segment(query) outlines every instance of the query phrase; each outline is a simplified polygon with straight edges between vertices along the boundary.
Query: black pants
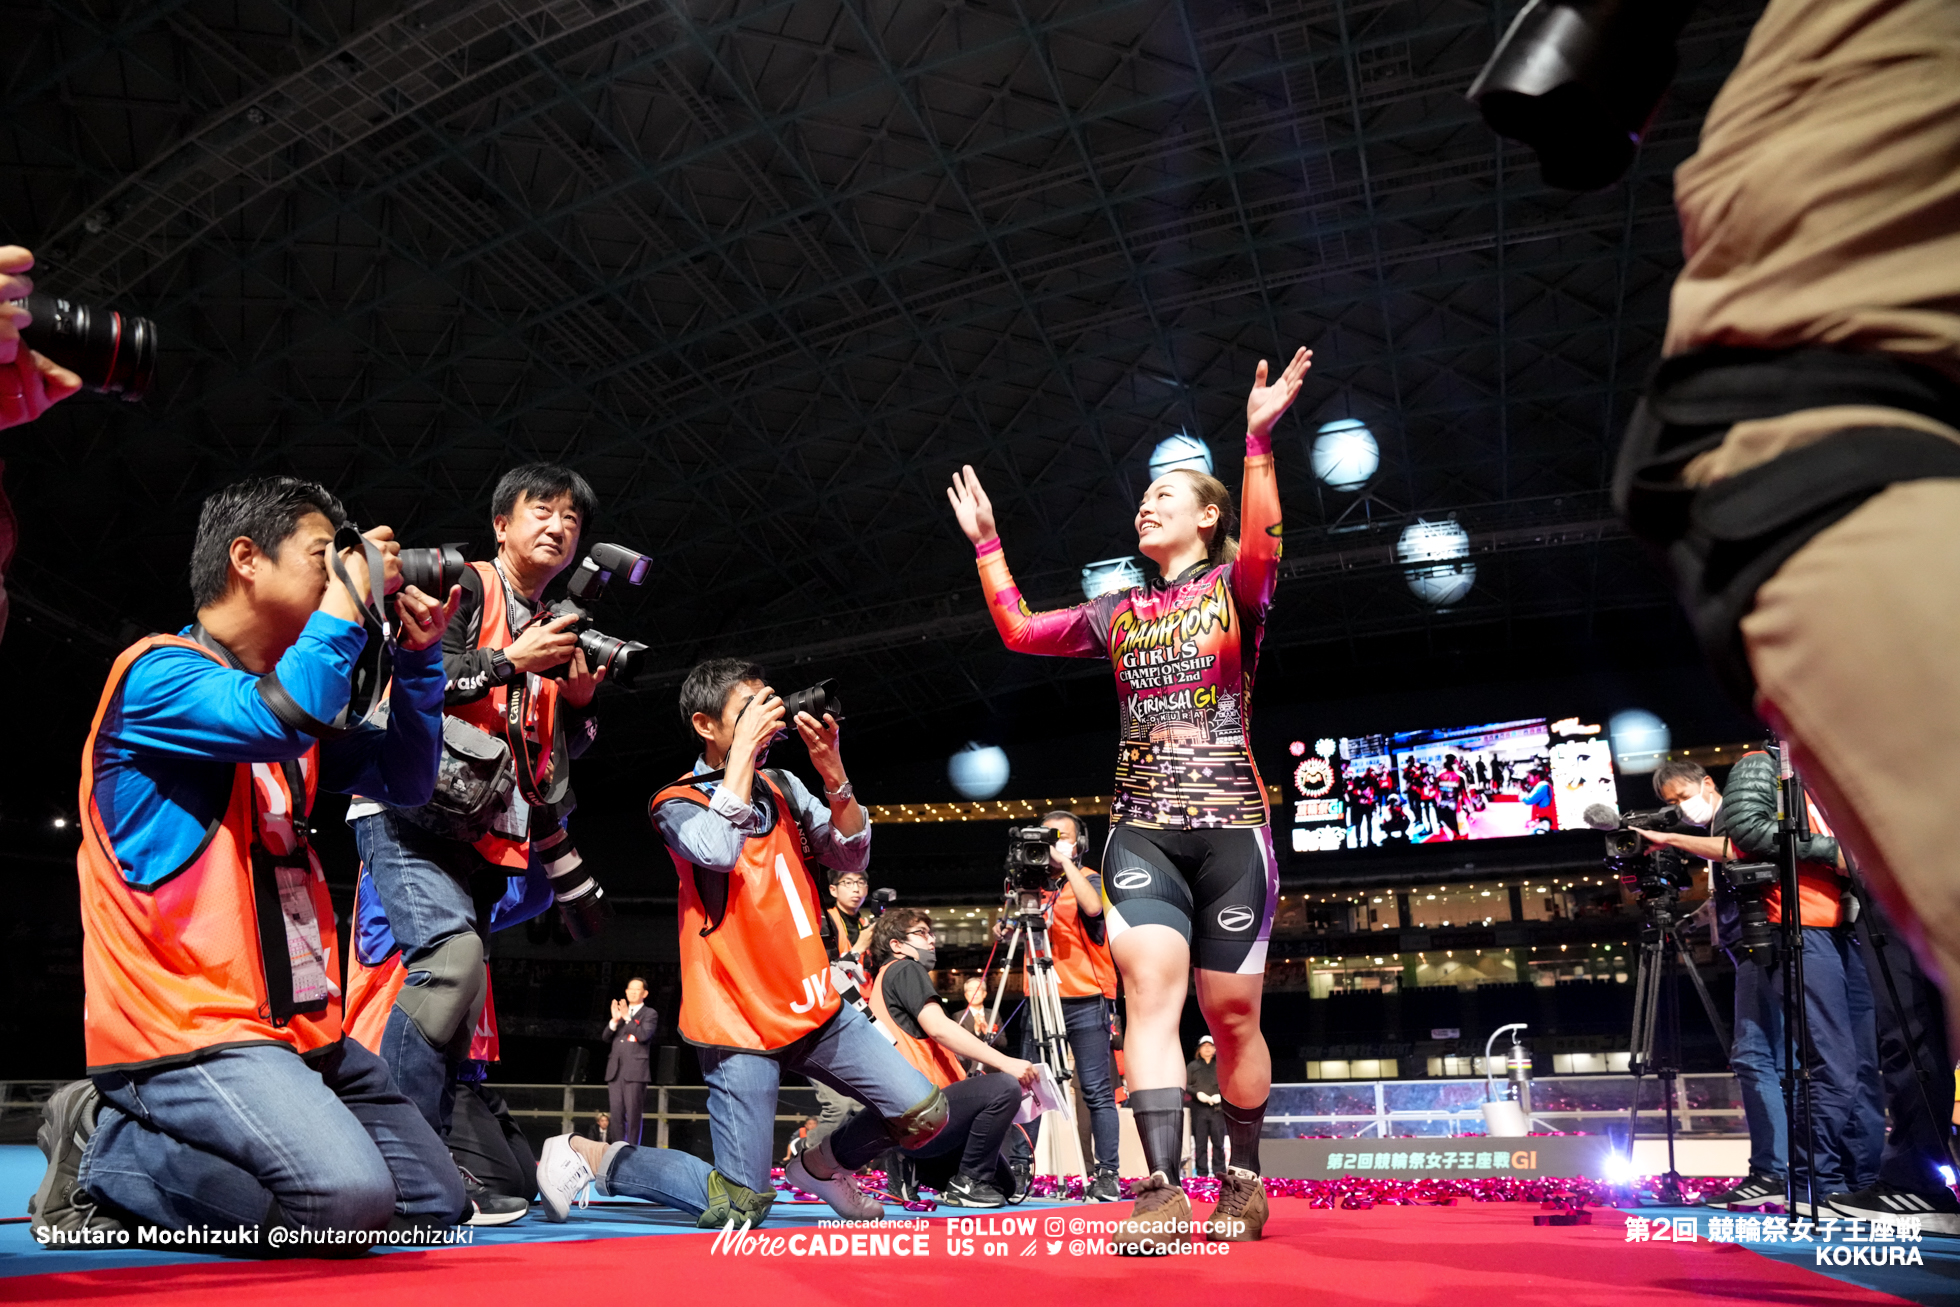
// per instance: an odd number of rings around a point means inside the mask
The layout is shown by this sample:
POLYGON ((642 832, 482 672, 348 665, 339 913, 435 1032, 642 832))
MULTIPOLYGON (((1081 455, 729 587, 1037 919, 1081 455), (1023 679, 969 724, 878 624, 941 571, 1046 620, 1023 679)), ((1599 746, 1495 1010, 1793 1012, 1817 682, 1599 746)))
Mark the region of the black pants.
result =
POLYGON ((1948 1164, 1947 1142, 1952 1134, 1951 1109, 1955 1096, 1954 1060, 1949 1048, 1943 998, 1873 899, 1866 899, 1858 935, 1876 1011, 1878 1055, 1890 1124, 1878 1174, 1881 1181, 1922 1194, 1945 1186, 1937 1167, 1948 1164), (1878 961, 1881 955, 1897 989, 1899 1004, 1896 1009, 1878 961), (1916 1045, 1919 1064, 1929 1075, 1922 1093, 1911 1053, 1916 1045), (1881 951, 1873 947, 1874 934, 1885 942, 1881 951))
POLYGON ((1193 1145, 1193 1174, 1197 1176, 1222 1176, 1226 1169, 1226 1151, 1227 1127, 1222 1109, 1194 1102, 1190 1110, 1193 1145))
MULTIPOLYGON (((949 1111, 945 1128, 923 1147, 905 1150, 905 1156, 916 1164, 921 1181, 937 1188, 957 1170, 990 1183, 998 1170, 1001 1150, 1021 1101, 1019 1082, 1003 1073, 989 1073, 944 1087, 949 1111)), ((885 1123, 876 1113, 867 1110, 856 1113, 830 1137, 833 1155, 844 1170, 857 1170, 890 1145, 885 1123)))
MULTIPOLYGON (((1114 1098, 1115 1073, 1107 1001, 1099 995, 1088 997, 1063 997, 1061 1001, 1067 1038, 1076 1071, 1076 1084, 1092 1130, 1083 1157, 1089 1169, 1106 1168, 1113 1172, 1117 1168, 1120 1145, 1120 1114, 1114 1098)), ((1017 1026, 1018 1055, 1027 1060, 1036 1060, 1032 1018, 1025 1002, 1010 1020, 1017 1026)), ((1032 1164, 1031 1129, 1009 1128, 1007 1145, 1009 1160, 1018 1164, 1032 1164)))
POLYGON ((622 1141, 638 1146, 641 1142, 642 1122, 647 1082, 623 1079, 608 1081, 610 1117, 606 1143, 622 1141))
POLYGON ((537 1197, 537 1160, 529 1143, 496 1090, 480 1083, 461 1083, 456 1086, 449 1145, 453 1158, 493 1193, 529 1199, 537 1197))

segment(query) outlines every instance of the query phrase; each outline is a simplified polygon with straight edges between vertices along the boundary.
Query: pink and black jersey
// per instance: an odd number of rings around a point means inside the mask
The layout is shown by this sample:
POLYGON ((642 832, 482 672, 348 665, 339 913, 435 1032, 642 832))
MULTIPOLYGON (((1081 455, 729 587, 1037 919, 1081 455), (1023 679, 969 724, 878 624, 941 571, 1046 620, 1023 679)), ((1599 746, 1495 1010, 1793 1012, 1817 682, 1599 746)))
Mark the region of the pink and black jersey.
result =
POLYGON ((1178 577, 1060 610, 1032 612, 1014 583, 996 538, 980 546, 978 564, 991 615, 1009 649, 1058 656, 1107 658, 1114 667, 1123 717, 1111 821, 1172 829, 1263 826, 1268 821, 1266 796, 1249 744, 1249 709, 1257 656, 1276 582, 1282 525, 1270 441, 1248 436, 1241 504, 1241 543, 1237 558, 1225 564, 1198 564, 1178 577))

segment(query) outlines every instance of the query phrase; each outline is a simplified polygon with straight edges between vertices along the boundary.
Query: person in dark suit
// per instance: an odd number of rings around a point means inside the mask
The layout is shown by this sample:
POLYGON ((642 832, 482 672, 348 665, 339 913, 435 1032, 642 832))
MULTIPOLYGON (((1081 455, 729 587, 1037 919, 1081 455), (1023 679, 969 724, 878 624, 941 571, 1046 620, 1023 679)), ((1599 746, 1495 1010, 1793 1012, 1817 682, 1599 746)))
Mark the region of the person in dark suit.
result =
POLYGON ((640 1144, 645 1089, 650 1081, 650 1050, 657 1031, 657 1012, 645 1004, 647 990, 643 979, 635 976, 626 983, 625 998, 612 1001, 611 1019, 603 1034, 611 1043, 605 1076, 609 1092, 610 1122, 605 1141, 640 1144))

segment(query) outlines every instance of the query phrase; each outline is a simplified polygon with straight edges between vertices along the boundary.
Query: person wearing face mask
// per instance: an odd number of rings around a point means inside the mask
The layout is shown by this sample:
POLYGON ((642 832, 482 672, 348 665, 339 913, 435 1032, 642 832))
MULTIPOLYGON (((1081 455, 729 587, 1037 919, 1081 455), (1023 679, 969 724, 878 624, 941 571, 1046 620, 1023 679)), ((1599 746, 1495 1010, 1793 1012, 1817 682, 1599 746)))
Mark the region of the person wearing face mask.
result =
POLYGON ((1259 1239, 1268 1210, 1259 1170, 1259 1143, 1271 1081, 1271 1057, 1259 1024, 1266 954, 1279 890, 1265 792, 1249 744, 1249 706, 1259 644, 1278 577, 1281 519, 1272 451, 1272 429, 1298 394, 1312 355, 1301 348, 1271 385, 1262 359, 1248 401, 1240 537, 1234 538, 1230 494, 1216 479, 1188 467, 1168 471, 1149 484, 1135 520, 1139 550, 1159 567, 1158 580, 1066 609, 1037 613, 1024 600, 1004 562, 993 509, 972 467, 963 468, 948 494, 961 530, 974 545, 987 607, 1006 646, 1018 652, 1110 660, 1117 678, 1121 725, 1111 831, 1103 861, 1110 947, 1127 992, 1127 1062, 1130 1096, 1150 1173, 1116 1242, 1119 1247, 1158 1252, 1171 1242, 1158 1232, 1190 1219, 1189 1201, 1177 1183, 1184 1133, 1184 1061, 1178 1027, 1194 967, 1198 1003, 1218 1043, 1221 1085, 1232 1150, 1211 1238, 1259 1239))
MULTIPOLYGON (((1811 1072, 1815 1122, 1814 1191, 1820 1203, 1830 1193, 1864 1189, 1875 1182, 1883 1133, 1871 989, 1843 907, 1843 857, 1821 814, 1812 809, 1813 835, 1799 842, 1798 887, 1804 942, 1804 1007, 1812 1042, 1811 1072)), ((1807 1202, 1788 1203, 1790 1136, 1804 1121, 1788 1122, 1782 1088, 1784 957, 1768 967, 1740 952, 1737 897, 1718 868, 1713 875, 1718 945, 1729 951, 1737 972, 1732 1059, 1751 1135, 1750 1175, 1706 1204, 1740 1210, 1777 1202, 1806 1217, 1815 1215, 1807 1202)), ((1772 860, 1777 855, 1778 763, 1769 751, 1751 751, 1734 765, 1724 789, 1692 762, 1669 761, 1653 775, 1656 793, 1709 835, 1640 831, 1650 843, 1670 845, 1712 863, 1772 860)), ((1780 885, 1767 895, 1764 906, 1771 924, 1782 918, 1780 885)))
MULTIPOLYGON (((1120 1119, 1114 1096, 1115 1072, 1110 1040, 1110 1006, 1117 997, 1117 974, 1108 949, 1101 876, 1081 866, 1087 836, 1076 814, 1059 810, 1045 815, 1042 824, 1061 834, 1050 855, 1051 869, 1062 878, 1061 888, 1047 899, 1048 938, 1067 1039, 1091 1133, 1084 1150, 1091 1174, 1086 1196, 1092 1202, 1116 1201, 1121 1197, 1118 1170, 1120 1119)), ((1016 1130, 1009 1135, 1009 1154, 1015 1170, 1017 1192, 1023 1192, 1032 1175, 1032 1149, 1026 1134, 1016 1130)), ((1032 1025, 1024 1005, 1016 1023, 1023 1057, 1033 1055, 1032 1025)), ((1031 965, 1023 953, 1024 992, 1031 992, 1031 965)))
MULTIPOLYGON (((919 1182, 939 1190, 942 1205, 998 1208, 1010 1202, 1011 1171, 1001 1153, 1004 1141, 1021 1133, 1012 1129, 1024 1088, 1032 1088, 1039 1074, 1036 1064, 995 1050, 945 1013, 930 975, 938 960, 930 915, 917 909, 898 909, 881 916, 871 936, 870 965, 875 968, 870 997, 874 1020, 903 1057, 943 1091, 949 1109, 944 1129, 931 1141, 902 1149, 903 1161, 919 1182), (981 1065, 987 1073, 969 1077, 963 1071, 962 1058, 981 1065)), ((839 1166, 852 1169, 871 1160, 863 1145, 870 1138, 853 1118, 831 1138, 839 1166)))

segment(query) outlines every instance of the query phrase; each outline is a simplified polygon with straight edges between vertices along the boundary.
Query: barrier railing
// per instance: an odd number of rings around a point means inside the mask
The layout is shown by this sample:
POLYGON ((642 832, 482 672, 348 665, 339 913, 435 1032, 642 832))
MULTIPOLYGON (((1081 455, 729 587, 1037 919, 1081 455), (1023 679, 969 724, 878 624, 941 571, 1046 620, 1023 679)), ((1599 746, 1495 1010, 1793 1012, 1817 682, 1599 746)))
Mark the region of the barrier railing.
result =
MULTIPOLYGON (((1483 1134, 1484 1079, 1457 1080, 1325 1081, 1273 1085, 1266 1125, 1267 1136, 1391 1137, 1421 1135, 1454 1136, 1483 1134)), ((1597 1131, 1610 1121, 1625 1120, 1634 1101, 1636 1080, 1631 1075, 1548 1076, 1532 1081, 1534 1128, 1572 1133, 1597 1131)), ((557 1133, 570 1133, 610 1106, 606 1084, 491 1083, 521 1124, 550 1123, 557 1133)), ((1673 1081, 1677 1130, 1682 1135, 1735 1135, 1746 1130, 1736 1079, 1729 1073, 1682 1073, 1673 1081)), ((644 1118, 657 1146, 669 1147, 674 1123, 708 1121, 705 1086, 648 1086, 644 1118)), ((0 1143, 31 1143, 46 1099, 63 1081, 0 1081, 0 1143)), ((1657 1136, 1664 1132, 1662 1081, 1650 1075, 1639 1080, 1640 1135, 1657 1136)), ((786 1084, 780 1089, 775 1122, 794 1124, 819 1113, 814 1089, 786 1084)))

